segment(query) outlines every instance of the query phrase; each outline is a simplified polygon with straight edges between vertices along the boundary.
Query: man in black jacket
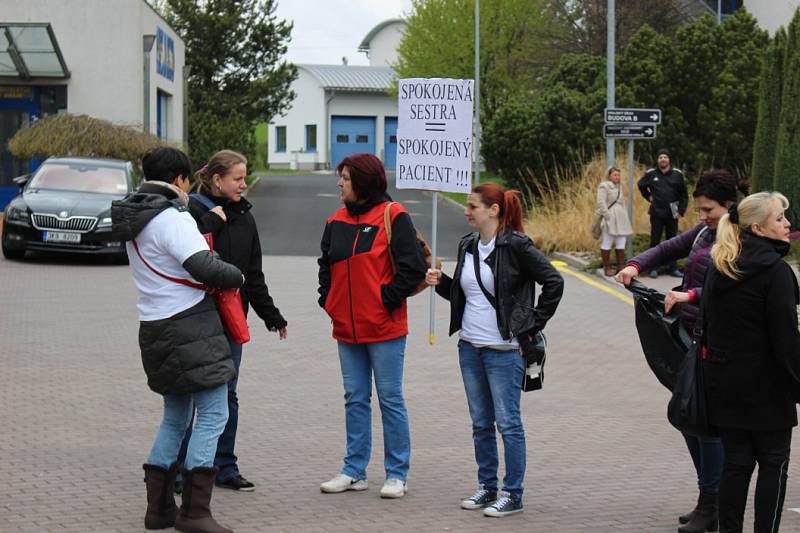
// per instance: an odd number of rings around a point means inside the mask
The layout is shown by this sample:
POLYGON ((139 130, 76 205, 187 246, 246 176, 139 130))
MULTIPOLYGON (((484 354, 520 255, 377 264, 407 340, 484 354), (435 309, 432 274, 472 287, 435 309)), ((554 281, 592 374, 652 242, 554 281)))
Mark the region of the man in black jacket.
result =
MULTIPOLYGON (((660 242, 663 231, 667 240, 677 235, 678 221, 685 214, 688 204, 688 193, 683 173, 671 166, 671 154, 665 147, 657 151, 657 164, 655 168, 650 168, 638 182, 638 187, 644 199, 651 203, 649 210, 651 225, 651 231, 650 248, 654 247, 660 242)), ((677 277, 682 277, 682 273, 677 267, 677 263, 673 262, 668 267, 670 275, 677 277)), ((650 273, 650 277, 655 279, 658 275, 658 271, 654 269, 650 273)))

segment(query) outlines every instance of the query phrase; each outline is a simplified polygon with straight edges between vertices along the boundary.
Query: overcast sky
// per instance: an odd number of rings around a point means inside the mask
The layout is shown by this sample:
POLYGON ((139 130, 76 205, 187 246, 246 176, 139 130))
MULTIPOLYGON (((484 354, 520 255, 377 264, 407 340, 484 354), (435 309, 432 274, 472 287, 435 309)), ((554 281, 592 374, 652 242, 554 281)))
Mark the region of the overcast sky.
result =
POLYGON ((359 44, 370 30, 379 23, 387 19, 400 17, 411 10, 411 0, 278 0, 276 14, 278 18, 293 21, 294 25, 286 59, 294 63, 341 64, 343 56, 347 58, 350 65, 368 65, 368 60, 365 54, 357 51, 359 44))

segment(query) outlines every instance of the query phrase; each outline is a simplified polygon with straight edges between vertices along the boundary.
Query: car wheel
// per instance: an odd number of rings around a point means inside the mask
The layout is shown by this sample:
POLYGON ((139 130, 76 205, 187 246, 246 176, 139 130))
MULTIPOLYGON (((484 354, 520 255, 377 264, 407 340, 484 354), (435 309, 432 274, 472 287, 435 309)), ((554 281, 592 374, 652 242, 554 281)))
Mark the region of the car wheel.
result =
POLYGON ((5 258, 11 260, 19 260, 24 258, 26 251, 24 248, 20 249, 13 249, 6 247, 4 243, 2 246, 2 253, 5 258))

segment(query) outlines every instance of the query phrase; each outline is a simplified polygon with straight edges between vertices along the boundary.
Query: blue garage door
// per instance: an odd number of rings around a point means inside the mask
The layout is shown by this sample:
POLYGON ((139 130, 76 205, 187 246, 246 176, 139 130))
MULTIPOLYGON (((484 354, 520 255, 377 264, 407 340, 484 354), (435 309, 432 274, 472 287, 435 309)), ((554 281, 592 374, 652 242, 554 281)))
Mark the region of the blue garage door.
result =
POLYGON ((384 165, 386 169, 396 169, 397 145, 397 117, 385 117, 384 138, 384 165))
POLYGON ((360 152, 375 153, 376 141, 375 136, 376 132, 375 117, 332 116, 331 132, 332 154, 331 163, 334 168, 340 163, 342 159, 353 153, 360 152))

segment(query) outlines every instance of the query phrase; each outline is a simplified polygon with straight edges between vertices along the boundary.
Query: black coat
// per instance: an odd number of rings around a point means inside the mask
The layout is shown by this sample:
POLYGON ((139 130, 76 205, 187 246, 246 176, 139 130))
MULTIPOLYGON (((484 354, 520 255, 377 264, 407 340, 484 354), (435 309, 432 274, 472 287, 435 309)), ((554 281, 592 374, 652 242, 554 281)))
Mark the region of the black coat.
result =
MULTIPOLYGON (((497 323, 502 338, 508 340, 522 333, 534 333, 542 330, 555 312, 563 293, 563 278, 542 253, 535 248, 530 238, 523 233, 503 229, 496 237, 494 250, 485 260, 494 275, 497 323), (536 305, 534 282, 542 285, 542 292, 536 305)), ((460 279, 466 252, 473 252, 480 235, 475 232, 463 237, 459 243, 457 263, 453 278, 443 274, 440 283, 436 288, 437 293, 451 302, 450 336, 460 329, 466 300, 460 284, 460 279)))
POLYGON ((189 212, 197 222, 200 233, 211 233, 214 238, 214 249, 223 260, 238 267, 245 276, 245 283, 241 291, 242 300, 246 314, 250 305, 270 329, 287 327, 287 322, 275 305, 267 287, 262 267, 262 255, 259 236, 254 217, 250 211, 253 205, 244 198, 234 204, 226 199, 208 196, 217 205, 221 205, 226 216, 227 222, 211 211, 201 202, 194 198, 189 199, 189 212))
POLYGON ((708 273, 704 301, 707 352, 703 364, 710 419, 714 426, 752 430, 781 430, 797 425, 794 389, 798 386, 795 376, 800 375, 800 336, 797 319, 798 289, 796 278, 790 266, 781 259, 789 250, 788 243, 759 237, 744 231, 742 238, 742 249, 736 265, 742 274, 735 280, 720 273, 712 265, 708 273))
POLYGON ((653 218, 668 219, 674 218, 669 205, 673 202, 678 202, 678 211, 681 216, 685 214, 688 204, 688 193, 684 176, 680 170, 671 167, 665 174, 658 168, 650 168, 638 182, 638 187, 643 197, 650 203, 649 213, 653 218))

